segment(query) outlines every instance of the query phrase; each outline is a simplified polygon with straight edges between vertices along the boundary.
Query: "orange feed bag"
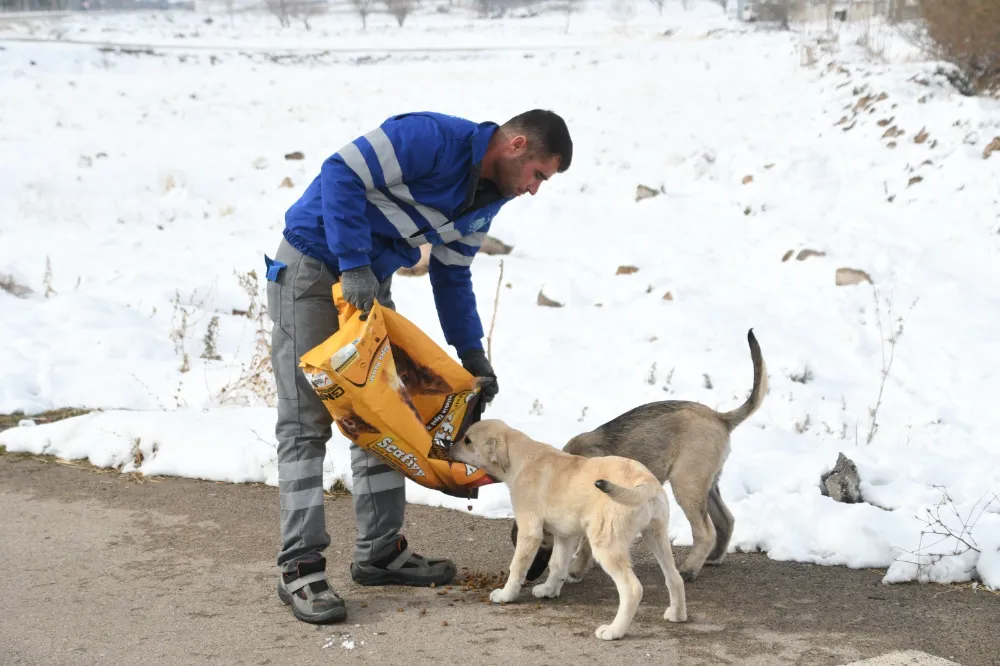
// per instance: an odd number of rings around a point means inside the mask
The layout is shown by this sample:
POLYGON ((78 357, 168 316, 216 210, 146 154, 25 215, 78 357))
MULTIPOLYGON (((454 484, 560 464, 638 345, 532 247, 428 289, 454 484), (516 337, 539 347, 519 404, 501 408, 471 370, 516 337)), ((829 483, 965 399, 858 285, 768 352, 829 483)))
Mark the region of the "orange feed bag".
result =
POLYGON ((461 437, 468 426, 479 420, 482 410, 480 389, 477 380, 416 326, 401 315, 376 303, 363 321, 359 311, 343 299, 339 282, 332 290, 340 324, 339 331, 301 357, 300 366, 343 434, 356 445, 370 452, 417 483, 453 496, 476 498, 479 486, 497 482, 482 470, 450 459, 449 452, 452 442, 461 437))

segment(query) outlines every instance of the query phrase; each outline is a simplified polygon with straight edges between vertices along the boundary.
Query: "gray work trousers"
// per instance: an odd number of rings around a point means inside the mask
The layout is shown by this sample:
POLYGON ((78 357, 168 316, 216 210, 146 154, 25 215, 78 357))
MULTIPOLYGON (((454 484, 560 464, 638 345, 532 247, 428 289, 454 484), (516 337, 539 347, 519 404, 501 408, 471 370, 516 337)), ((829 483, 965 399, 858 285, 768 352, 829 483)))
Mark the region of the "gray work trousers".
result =
MULTIPOLYGON (((277 419, 276 428, 280 505, 281 548, 276 562, 283 572, 292 572, 297 562, 317 558, 332 542, 325 523, 323 483, 323 465, 327 443, 332 437, 333 419, 298 367, 300 357, 338 331, 338 318, 331 291, 337 279, 327 264, 301 253, 282 238, 275 259, 286 264, 274 280, 267 280, 267 307, 273 324, 271 360, 277 387, 277 419)), ((352 493, 357 526, 353 558, 357 564, 366 564, 383 557, 393 550, 404 520, 405 492, 403 475, 351 443, 352 493)), ((391 308, 391 276, 379 285, 377 297, 380 304, 391 308)), ((339 525, 338 537, 346 531, 339 525)))

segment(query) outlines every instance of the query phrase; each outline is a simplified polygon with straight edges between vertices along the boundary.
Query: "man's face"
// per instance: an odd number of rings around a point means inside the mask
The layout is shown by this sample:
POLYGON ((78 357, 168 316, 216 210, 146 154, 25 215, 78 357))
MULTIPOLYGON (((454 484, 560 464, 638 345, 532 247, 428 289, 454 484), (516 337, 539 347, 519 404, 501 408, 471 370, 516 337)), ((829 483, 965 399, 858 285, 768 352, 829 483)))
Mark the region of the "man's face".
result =
POLYGON ((519 135, 509 140, 497 164, 496 183, 503 197, 516 197, 525 193, 536 194, 542 182, 547 180, 558 171, 560 157, 540 155, 529 149, 526 137, 519 135))

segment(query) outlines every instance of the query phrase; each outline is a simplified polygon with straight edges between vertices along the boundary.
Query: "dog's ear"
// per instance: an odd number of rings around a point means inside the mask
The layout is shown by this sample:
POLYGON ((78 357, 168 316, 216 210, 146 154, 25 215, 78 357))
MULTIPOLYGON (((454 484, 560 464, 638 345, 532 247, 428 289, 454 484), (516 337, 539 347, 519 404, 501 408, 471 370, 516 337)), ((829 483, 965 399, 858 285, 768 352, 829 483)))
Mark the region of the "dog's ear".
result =
POLYGON ((510 465, 506 439, 503 435, 495 434, 489 437, 487 441, 490 463, 497 465, 505 474, 510 465))

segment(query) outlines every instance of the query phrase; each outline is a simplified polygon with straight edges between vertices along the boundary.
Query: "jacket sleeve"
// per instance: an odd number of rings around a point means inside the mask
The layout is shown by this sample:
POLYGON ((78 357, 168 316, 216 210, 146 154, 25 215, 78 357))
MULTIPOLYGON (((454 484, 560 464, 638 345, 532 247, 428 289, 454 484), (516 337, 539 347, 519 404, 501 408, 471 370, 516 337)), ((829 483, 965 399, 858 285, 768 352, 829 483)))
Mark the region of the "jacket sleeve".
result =
POLYGON ((484 334, 471 279, 471 264, 486 235, 489 224, 485 229, 445 244, 432 246, 429 264, 429 274, 439 319, 447 343, 454 347, 459 356, 472 349, 483 349, 482 340, 484 334))
MULTIPOLYGON (((448 145, 440 127, 434 119, 421 114, 403 114, 389 118, 378 127, 345 145, 323 163, 319 177, 322 202, 322 216, 328 244, 342 271, 369 264, 372 246, 370 226, 365 216, 365 209, 370 200, 376 206, 390 202, 377 188, 406 189, 405 182, 434 174, 442 160, 448 145)), ((408 236, 404 221, 390 214, 389 221, 398 226, 402 237, 408 236)))

